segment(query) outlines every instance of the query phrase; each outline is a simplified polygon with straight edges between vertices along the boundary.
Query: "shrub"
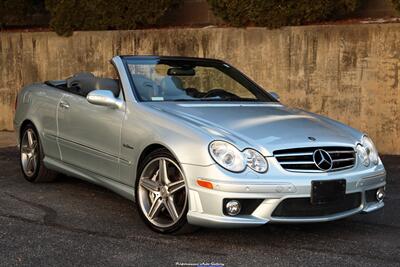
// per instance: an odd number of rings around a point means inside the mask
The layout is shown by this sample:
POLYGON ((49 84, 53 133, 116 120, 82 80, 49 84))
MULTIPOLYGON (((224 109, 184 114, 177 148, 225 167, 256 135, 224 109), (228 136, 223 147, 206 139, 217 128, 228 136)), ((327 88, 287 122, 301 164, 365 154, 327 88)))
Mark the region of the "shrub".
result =
POLYGON ((46 0, 46 8, 50 11, 51 17, 50 25, 58 34, 66 36, 70 35, 75 30, 102 30, 131 29, 152 25, 156 25, 161 16, 173 6, 177 4, 178 0, 91 0, 46 0))
POLYGON ((392 0, 393 6, 394 6, 396 10, 400 12, 400 0, 392 0))
POLYGON ((209 3, 215 15, 221 18, 232 26, 244 26, 248 25, 265 26, 272 28, 288 25, 298 25, 306 23, 315 22, 339 18, 348 13, 353 11, 358 7, 360 0, 208 0, 209 3))
MULTIPOLYGON (((46 14, 46 11, 44 7, 44 0, 0 0, 0 27, 28 26, 37 26, 43 24, 43 18, 46 14), (33 18, 34 15, 43 15, 39 18, 33 18)), ((46 24, 45 20, 44 24, 46 24)))

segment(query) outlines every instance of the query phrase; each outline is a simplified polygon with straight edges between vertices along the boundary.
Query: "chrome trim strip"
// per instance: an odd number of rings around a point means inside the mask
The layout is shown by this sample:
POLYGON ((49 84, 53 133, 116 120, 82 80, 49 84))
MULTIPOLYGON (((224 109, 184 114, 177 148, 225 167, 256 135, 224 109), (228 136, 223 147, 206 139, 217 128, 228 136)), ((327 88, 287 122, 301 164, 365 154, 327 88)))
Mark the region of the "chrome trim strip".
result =
POLYGON ((335 162, 340 162, 351 161, 355 160, 355 156, 354 158, 349 158, 339 159, 335 159, 331 161, 335 162))
POLYGON ((314 152, 300 152, 296 153, 292 153, 278 154, 274 156, 277 157, 281 157, 296 156, 306 156, 311 155, 312 157, 313 153, 314 152))
POLYGON ((58 137, 59 141, 64 141, 62 142, 70 143, 86 148, 97 152, 114 158, 118 159, 118 156, 117 156, 113 154, 108 153, 95 148, 82 144, 78 142, 66 139, 62 137, 58 137))
POLYGON ((73 141, 60 137, 58 137, 58 141, 62 141, 66 143, 69 143, 74 144, 78 146, 84 147, 85 148, 99 153, 113 158, 117 160, 124 161, 130 164, 130 162, 129 161, 119 157, 119 156, 109 153, 105 152, 95 148, 73 141))
POLYGON ((326 150, 326 152, 331 153, 355 153, 355 151, 353 150, 349 151, 351 150, 345 151, 330 151, 326 150))
POLYGON ((298 164, 300 165, 305 164, 303 165, 309 164, 313 164, 315 165, 314 161, 280 161, 278 162, 282 165, 294 165, 298 164))
POLYGON ((325 173, 329 172, 342 170, 349 169, 354 167, 354 165, 350 165, 348 166, 337 168, 333 168, 328 171, 315 170, 307 169, 292 169, 282 167, 287 171, 293 172, 308 173, 325 173))
POLYGON ((287 171, 292 172, 308 173, 323 173, 326 171, 316 170, 312 170, 308 169, 307 171, 307 169, 303 170, 299 169, 293 169, 283 168, 287 171))

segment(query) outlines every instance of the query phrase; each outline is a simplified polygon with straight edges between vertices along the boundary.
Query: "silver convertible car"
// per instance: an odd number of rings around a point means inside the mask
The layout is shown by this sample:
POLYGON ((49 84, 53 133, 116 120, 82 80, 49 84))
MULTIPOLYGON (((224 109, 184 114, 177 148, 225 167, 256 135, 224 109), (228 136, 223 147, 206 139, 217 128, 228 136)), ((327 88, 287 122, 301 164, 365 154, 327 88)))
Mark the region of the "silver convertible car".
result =
POLYGON ((331 119, 305 111, 287 107, 280 103, 276 94, 267 92, 235 68, 221 60, 181 57, 135 56, 116 56, 111 61, 114 74, 107 78, 97 77, 90 73, 79 73, 67 79, 29 85, 19 93, 14 123, 20 149, 20 163, 25 178, 32 182, 51 181, 60 173, 80 178, 100 185, 136 202, 139 213, 150 229, 164 233, 183 232, 191 225, 210 227, 242 227, 262 225, 268 223, 298 223, 331 221, 362 212, 370 212, 384 207, 386 172, 373 143, 367 135, 331 119))

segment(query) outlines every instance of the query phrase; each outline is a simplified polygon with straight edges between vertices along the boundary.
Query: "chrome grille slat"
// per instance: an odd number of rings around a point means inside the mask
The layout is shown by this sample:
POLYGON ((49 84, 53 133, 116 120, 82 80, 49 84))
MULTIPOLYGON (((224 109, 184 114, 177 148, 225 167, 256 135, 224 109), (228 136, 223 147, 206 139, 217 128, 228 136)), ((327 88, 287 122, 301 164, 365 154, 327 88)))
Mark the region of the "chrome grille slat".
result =
POLYGON ((275 157, 284 157, 299 156, 308 156, 308 155, 312 156, 313 154, 313 152, 307 152, 309 153, 305 152, 307 153, 294 153, 280 154, 275 157))
POLYGON ((346 158, 342 159, 334 159, 331 161, 335 162, 339 162, 352 161, 355 159, 353 158, 346 158))
POLYGON ((314 164, 314 162, 312 161, 280 161, 280 164, 283 165, 287 165, 291 164, 289 165, 298 164, 314 164))
POLYGON ((285 170, 292 172, 308 173, 322 173, 322 171, 320 170, 307 170, 291 169, 285 168, 285 170))
POLYGON ((353 168, 356 163, 356 154, 353 148, 349 147, 307 147, 305 148, 301 148, 287 149, 274 151, 274 156, 276 159, 285 170, 293 172, 306 172, 317 173, 326 172, 325 170, 321 170, 314 162, 314 151, 321 149, 328 153, 331 159, 332 168, 328 170, 328 172, 337 171, 353 168))
POLYGON ((326 152, 334 154, 339 153, 355 153, 355 151, 351 150, 347 150, 349 151, 328 151, 326 152))

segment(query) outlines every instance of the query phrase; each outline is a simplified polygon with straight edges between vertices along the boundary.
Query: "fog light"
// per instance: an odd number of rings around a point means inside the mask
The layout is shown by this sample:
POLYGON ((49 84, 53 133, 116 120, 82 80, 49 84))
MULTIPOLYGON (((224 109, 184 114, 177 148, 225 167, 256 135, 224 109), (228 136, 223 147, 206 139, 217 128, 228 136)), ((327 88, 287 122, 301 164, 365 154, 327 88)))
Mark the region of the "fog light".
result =
POLYGON ((225 208, 227 214, 231 216, 234 216, 239 214, 241 210, 241 206, 239 201, 235 200, 230 200, 230 201, 226 203, 225 208))
POLYGON ((376 197, 377 201, 382 202, 385 196, 385 188, 383 187, 381 188, 379 188, 376 192, 376 197))

